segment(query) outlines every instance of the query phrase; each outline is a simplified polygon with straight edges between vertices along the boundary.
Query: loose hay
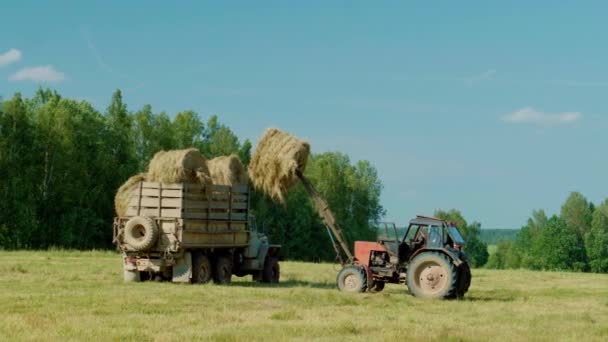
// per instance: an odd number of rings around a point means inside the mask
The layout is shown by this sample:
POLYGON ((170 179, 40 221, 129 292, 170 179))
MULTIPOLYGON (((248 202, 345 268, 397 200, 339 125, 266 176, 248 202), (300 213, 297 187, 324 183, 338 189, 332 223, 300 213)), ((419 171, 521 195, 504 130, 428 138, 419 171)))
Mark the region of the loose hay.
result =
POLYGON ((202 155, 198 149, 194 148, 189 148, 191 149, 163 151, 156 153, 150 162, 148 172, 148 181, 155 182, 169 183, 192 182, 201 182, 207 184, 209 181, 209 171, 206 164, 206 160, 202 155))
POLYGON ((285 199, 286 192, 299 181, 295 171, 297 170, 304 172, 310 152, 310 144, 275 128, 271 128, 266 130, 258 144, 249 166, 249 175, 254 186, 269 195, 276 200, 283 203, 285 199))
POLYGON ((118 217, 122 217, 126 215, 133 192, 133 191, 137 189, 137 185, 142 181, 146 180, 146 173, 141 173, 136 175, 129 178, 118 190, 115 196, 115 209, 118 217))
POLYGON ((230 186, 240 184, 247 184, 248 180, 247 172, 240 160, 236 155, 232 155, 228 156, 221 156, 207 161, 207 165, 212 182, 217 185, 226 185, 230 186))

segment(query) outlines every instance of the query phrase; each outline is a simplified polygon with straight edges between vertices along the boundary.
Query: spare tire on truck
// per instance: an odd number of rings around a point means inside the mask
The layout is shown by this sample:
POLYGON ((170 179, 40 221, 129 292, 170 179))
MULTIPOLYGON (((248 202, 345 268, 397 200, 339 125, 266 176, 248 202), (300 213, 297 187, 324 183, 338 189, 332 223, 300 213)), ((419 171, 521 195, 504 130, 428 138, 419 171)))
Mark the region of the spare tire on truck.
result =
POLYGON ((142 216, 136 216, 128 220, 124 228, 124 243, 126 244, 135 251, 142 251, 149 250, 157 242, 159 235, 159 230, 154 220, 148 217, 142 216))

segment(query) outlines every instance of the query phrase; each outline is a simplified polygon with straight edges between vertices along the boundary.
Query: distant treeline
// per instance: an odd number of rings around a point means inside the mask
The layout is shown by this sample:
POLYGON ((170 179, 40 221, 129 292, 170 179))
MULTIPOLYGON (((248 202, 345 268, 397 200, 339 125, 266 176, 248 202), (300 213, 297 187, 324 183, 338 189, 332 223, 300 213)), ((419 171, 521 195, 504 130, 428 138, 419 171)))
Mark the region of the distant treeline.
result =
MULTIPOLYGON (((252 144, 247 140, 242 141, 214 115, 204 121, 194 111, 184 111, 171 116, 163 112, 155 113, 149 104, 135 111, 128 110, 120 91, 115 92, 107 109, 102 114, 86 101, 67 99, 50 89, 39 89, 32 98, 24 98, 18 93, 0 104, 0 249, 45 249, 51 247, 82 249, 112 249, 113 198, 117 189, 129 176, 145 170, 150 159, 158 150, 196 147, 208 158, 236 153, 246 165, 250 159, 252 144)), ((312 155, 306 173, 329 202, 350 241, 358 239, 374 239, 376 231, 368 224, 383 216, 384 210, 380 204, 382 186, 375 168, 367 161, 352 162, 345 154, 336 152, 312 155)), ((260 193, 253 193, 252 207, 259 226, 269 234, 272 242, 283 245, 283 254, 286 258, 304 260, 335 260, 335 255, 328 236, 302 187, 297 185, 290 193, 284 206, 276 204, 260 193)))
POLYGON ((500 269, 509 268, 523 268, 543 270, 562 270, 604 272, 608 272, 608 200, 597 206, 578 192, 572 192, 562 207, 560 214, 548 217, 543 210, 534 211, 527 223, 517 234, 515 239, 498 243, 497 251, 490 256, 487 267, 500 269))
POLYGON ((503 241, 512 241, 516 239, 519 229, 487 229, 485 228, 481 230, 480 236, 480 240, 488 245, 495 245, 503 241))

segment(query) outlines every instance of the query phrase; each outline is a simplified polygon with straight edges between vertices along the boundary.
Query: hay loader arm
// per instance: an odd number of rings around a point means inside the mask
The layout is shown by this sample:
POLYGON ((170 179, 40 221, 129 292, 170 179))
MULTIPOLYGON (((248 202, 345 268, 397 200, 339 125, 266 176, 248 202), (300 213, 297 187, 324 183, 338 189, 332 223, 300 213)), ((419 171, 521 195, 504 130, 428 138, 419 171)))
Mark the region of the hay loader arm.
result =
POLYGON ((334 248, 339 259, 342 265, 346 263, 343 259, 340 250, 346 255, 348 259, 346 262, 351 263, 354 259, 353 255, 345 241, 341 228, 337 225, 335 217, 329 206, 323 197, 318 192, 311 182, 303 175, 301 171, 297 170, 296 174, 303 184, 305 189, 313 201, 315 208, 317 211, 327 229, 334 248))

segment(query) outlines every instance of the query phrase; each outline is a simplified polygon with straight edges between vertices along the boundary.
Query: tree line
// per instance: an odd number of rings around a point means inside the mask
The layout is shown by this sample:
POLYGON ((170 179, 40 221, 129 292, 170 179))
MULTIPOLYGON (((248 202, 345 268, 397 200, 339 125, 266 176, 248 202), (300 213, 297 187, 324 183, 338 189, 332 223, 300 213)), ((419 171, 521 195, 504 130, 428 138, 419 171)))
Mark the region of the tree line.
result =
POLYGON ((533 212, 526 225, 521 228, 514 241, 503 241, 498 244, 497 251, 488 259, 488 268, 505 269, 523 268, 537 270, 566 270, 575 271, 608 272, 608 199, 598 206, 587 200, 580 192, 572 192, 561 208, 560 214, 548 217, 544 210, 537 210, 533 212))
MULTIPOLYGON (((171 116, 165 112, 155 113, 149 104, 136 111, 129 111, 119 89, 112 95, 111 102, 103 114, 87 102, 65 98, 52 89, 39 89, 32 98, 23 98, 19 93, 0 103, 0 216, 0 249, 45 249, 50 247, 84 249, 101 249, 112 248, 113 199, 117 188, 129 177, 145 170, 150 159, 158 150, 196 147, 208 158, 236 153, 246 166, 250 161, 252 145, 249 140, 242 140, 215 115, 204 121, 195 111, 183 111, 171 116)), ((344 227, 349 241, 375 238, 375 230, 368 222, 378 220, 385 214, 380 202, 382 186, 374 166, 367 161, 352 162, 347 155, 337 152, 312 155, 306 173, 327 199, 338 220, 344 227)), ((284 256, 291 259, 319 261, 336 259, 328 236, 302 187, 298 185, 289 193, 285 205, 276 204, 263 194, 253 192, 252 208, 259 227, 268 233, 272 242, 283 245, 284 256)))
POLYGON ((516 237, 520 229, 499 229, 485 228, 481 230, 480 239, 485 243, 489 245, 495 245, 502 241, 509 240, 515 240, 516 237))

